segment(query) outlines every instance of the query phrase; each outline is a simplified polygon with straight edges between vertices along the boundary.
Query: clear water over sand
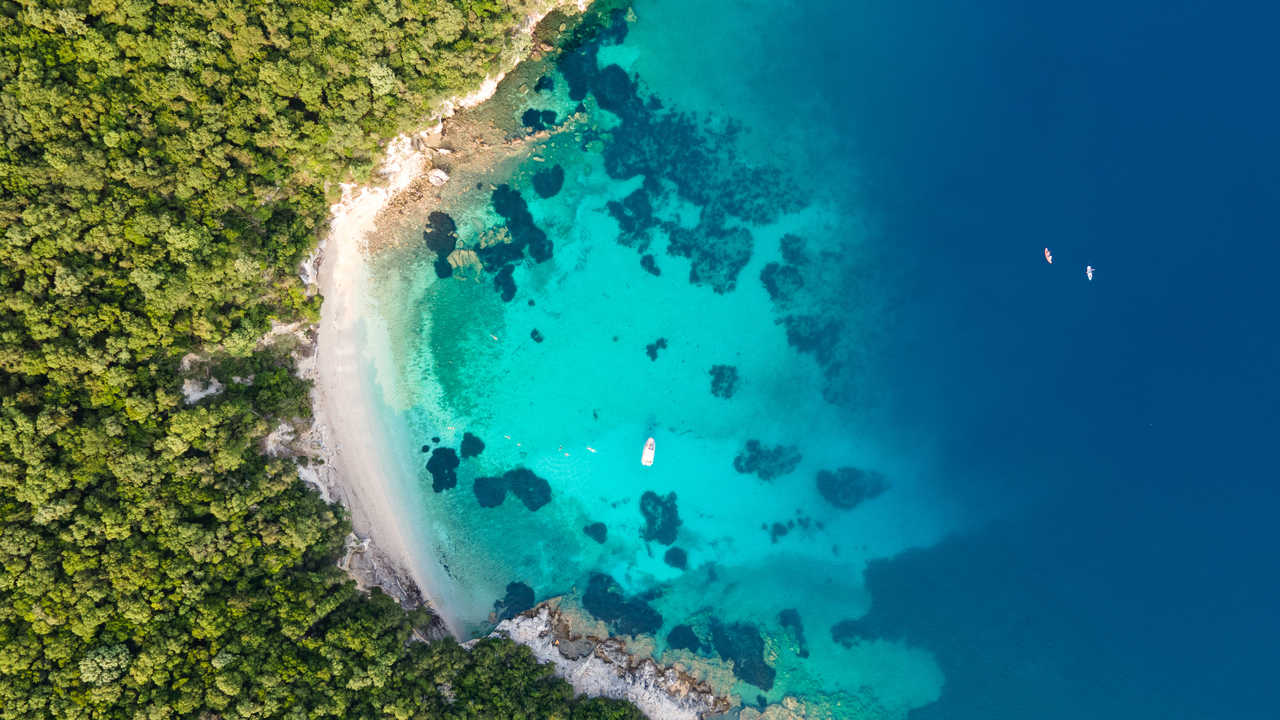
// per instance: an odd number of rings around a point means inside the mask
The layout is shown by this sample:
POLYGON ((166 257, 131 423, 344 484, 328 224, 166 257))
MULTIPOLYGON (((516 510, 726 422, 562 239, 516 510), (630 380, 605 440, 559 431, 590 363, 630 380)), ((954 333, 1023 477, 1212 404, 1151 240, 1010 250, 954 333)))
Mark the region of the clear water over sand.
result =
POLYGON ((1096 598, 1152 559, 1091 538, 1124 526, 1090 498, 1103 490, 1141 506, 1149 489, 1133 485, 1129 406, 1096 409, 1082 400, 1125 368, 1148 367, 1107 323, 1126 295, 1083 278, 1084 262, 1131 274, 1144 239, 1109 239, 1085 199, 1092 172, 1071 140, 1104 113, 1084 104, 1098 68, 1057 72, 1043 50, 1055 22, 1002 7, 945 14, 765 1, 687 3, 646 0, 579 39, 543 82, 499 90, 517 96, 510 124, 554 131, 514 167, 452 203, 413 248, 386 253, 377 260, 375 301, 390 331, 389 362, 379 376, 406 463, 418 463, 417 489, 405 495, 422 519, 418 540, 444 567, 448 610, 476 634, 532 600, 570 593, 616 632, 653 636, 656 654, 735 663, 737 692, 748 705, 795 694, 839 717, 1065 717, 1077 712, 1124 718, 1186 668, 1149 661, 1144 638, 1096 598), (456 247, 477 250, 480 262, 439 279, 444 255, 456 247), (1082 347, 1088 327, 1122 370, 1082 347), (658 444, 652 468, 639 463, 648 436, 658 444), (1064 271, 1037 258, 1051 244, 1064 271), (1127 562, 1080 573, 1107 556, 1127 562), (1116 681, 1136 665, 1148 673, 1116 681))

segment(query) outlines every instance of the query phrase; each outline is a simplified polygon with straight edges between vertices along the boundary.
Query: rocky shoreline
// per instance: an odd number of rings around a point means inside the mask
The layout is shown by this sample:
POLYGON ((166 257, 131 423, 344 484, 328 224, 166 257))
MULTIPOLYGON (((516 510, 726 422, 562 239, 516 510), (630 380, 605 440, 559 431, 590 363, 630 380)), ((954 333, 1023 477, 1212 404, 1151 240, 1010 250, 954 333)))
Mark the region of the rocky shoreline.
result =
POLYGON ((499 624, 492 635, 506 637, 530 648, 539 662, 553 664, 557 675, 568 681, 577 693, 626 700, 634 704, 647 716, 656 720, 697 720, 729 712, 735 704, 732 699, 719 695, 705 682, 698 680, 678 666, 665 667, 651 659, 631 654, 622 639, 575 632, 571 619, 560 609, 557 600, 550 600, 499 624))

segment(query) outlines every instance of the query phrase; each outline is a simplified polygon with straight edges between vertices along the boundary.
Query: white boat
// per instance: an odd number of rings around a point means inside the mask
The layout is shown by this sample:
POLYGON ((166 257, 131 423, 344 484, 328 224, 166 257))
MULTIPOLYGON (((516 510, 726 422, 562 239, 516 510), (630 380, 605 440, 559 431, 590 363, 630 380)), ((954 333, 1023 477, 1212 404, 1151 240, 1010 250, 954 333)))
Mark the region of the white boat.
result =
POLYGON ((653 465, 656 448, 656 444, 654 438, 650 437, 646 442, 643 449, 641 463, 645 466, 651 466, 653 465))
POLYGON ((1046 260, 1049 264, 1052 264, 1053 260, 1052 256, 1050 252, 1049 248, 1045 247, 1044 250, 1044 256, 1046 260))
POLYGON ((1092 281, 1094 272, 1094 268, 1090 265, 1086 265, 1086 275, 1088 280, 1092 281))

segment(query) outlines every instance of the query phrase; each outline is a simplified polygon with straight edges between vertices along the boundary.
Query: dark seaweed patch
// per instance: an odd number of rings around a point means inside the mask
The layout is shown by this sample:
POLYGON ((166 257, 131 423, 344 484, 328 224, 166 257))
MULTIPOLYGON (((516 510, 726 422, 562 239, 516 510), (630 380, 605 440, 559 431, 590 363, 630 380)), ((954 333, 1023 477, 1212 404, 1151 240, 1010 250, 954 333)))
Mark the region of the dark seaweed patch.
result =
POLYGON ((676 494, 672 492, 663 497, 652 491, 646 491, 641 498, 640 509, 645 519, 645 526, 642 530, 642 538, 647 541, 656 541, 665 545, 670 545, 675 541, 679 526, 682 524, 678 514, 676 494))
POLYGON ((738 373, 736 367, 728 365, 713 365, 710 370, 711 380, 711 392, 714 396, 728 399, 735 393, 738 380, 738 373))
POLYGON ((536 343, 543 343, 544 337, 538 329, 534 328, 530 334, 531 339, 536 343))
POLYGON ((422 235, 429 250, 440 255, 446 256, 455 249, 457 240, 456 235, 456 224, 450 216, 443 212, 433 211, 428 215, 428 226, 422 235))
POLYGON ((643 252, 647 249, 651 241, 649 230, 659 224, 654 215, 649 191, 642 187, 630 193, 620 201, 610 201, 606 204, 607 212, 618 222, 620 231, 617 242, 628 247, 634 247, 643 252))
POLYGON ((551 491, 548 481, 525 468, 517 468, 504 474, 503 478, 506 482, 509 490, 521 500, 530 511, 536 511, 551 501, 551 491))
POLYGON ((474 482, 473 490, 478 502, 481 507, 490 508, 500 506, 504 501, 507 490, 507 484, 502 477, 477 477, 474 482))
POLYGON ((802 459, 797 447, 780 445, 769 447, 765 446, 756 439, 749 439, 732 463, 736 471, 745 474, 755 473, 761 480, 770 481, 775 478, 792 472, 802 459))
POLYGON ((537 81, 534 86, 534 92, 554 91, 555 86, 554 78, 549 75, 542 75, 537 81))
POLYGON ((631 635, 655 633, 662 626, 662 615, 651 607, 641 597, 626 598, 611 576, 600 573, 591 573, 588 588, 583 597, 583 607, 595 617, 608 624, 612 633, 631 635))
POLYGON ((645 271, 655 276, 661 276, 661 270, 657 265, 654 256, 650 254, 646 254, 641 257, 640 265, 645 271))
POLYGON ((607 538, 607 526, 602 522, 596 522, 586 525, 583 529, 584 533, 598 543, 603 544, 607 538))
POLYGON ((776 671, 766 663, 764 657, 764 641, 757 627, 747 623, 734 623, 726 625, 714 621, 711 626, 712 632, 712 644, 721 658, 733 661, 733 673, 741 680, 767 691, 773 687, 776 671))
POLYGON ((797 645, 799 658, 807 658, 809 655, 802 622, 799 614, 796 609, 790 608, 781 611, 779 615, 779 621, 783 628, 787 629, 790 633, 797 645))
POLYGON ((849 467, 843 467, 834 471, 820 470, 817 475, 817 486, 821 495, 836 508, 851 509, 863 502, 877 497, 889 488, 887 481, 881 473, 849 467))
POLYGON ((659 338, 654 342, 646 345, 646 353, 649 358, 656 361, 659 350, 667 348, 668 344, 665 338, 659 338))
POLYGON ((795 267, 772 262, 763 267, 760 277, 771 299, 776 302, 786 302, 795 297, 804 284, 803 278, 795 267))
POLYGON ((670 566, 683 570, 687 568, 687 554, 685 550, 677 547, 672 547, 665 552, 664 557, 664 562, 670 566))
POLYGON ((565 172, 562 166, 558 165, 540 170, 534 173, 532 180, 532 184, 535 191, 539 196, 545 199, 555 196, 562 188, 565 178, 565 172))
POLYGON ((702 646, 700 639, 689 625, 681 624, 674 627, 667 636, 667 644, 669 649, 688 650, 698 654, 702 646))
POLYGON ((827 372, 831 374, 831 367, 835 360, 836 345, 844 325, 835 318, 824 317, 813 315, 789 315, 782 319, 786 330, 788 343, 798 351, 814 355, 827 372))
POLYGON ((535 600, 534 590, 529 586, 521 582, 512 582, 507 585, 505 597, 494 602, 493 611, 498 621, 514 617, 520 613, 533 607, 535 600))
POLYGON ((482 453, 485 448, 484 442, 477 436, 469 432, 465 432, 460 445, 460 455, 462 459, 475 457, 482 453))
POLYGON ((857 644, 859 634, 857 621, 853 620, 843 620, 832 626, 831 633, 833 641, 846 648, 850 648, 857 644))
POLYGON ((787 263, 794 266, 803 265, 807 263, 808 259, 805 248, 806 244, 804 238, 793 234, 785 234, 780 241, 780 250, 783 260, 787 263))
POLYGON ((784 536, 788 533, 790 528, 785 524, 774 522, 769 531, 770 532, 771 542, 776 544, 779 538, 784 536))
POLYGON ((750 260, 753 242, 750 232, 744 228, 725 228, 717 223, 700 223, 695 230, 674 226, 669 228, 668 254, 692 259, 688 282, 697 285, 708 285, 718 294, 730 293, 736 286, 736 279, 741 270, 750 260))
POLYGON ((495 289, 499 291, 501 299, 505 302, 510 302, 514 298, 516 291, 516 287, 513 276, 514 270, 514 265, 508 264, 503 266, 494 277, 493 282, 495 289))
POLYGON ((439 447, 433 451, 427 463, 426 467, 433 480, 432 486, 434 491, 438 493, 455 487, 457 483, 456 469, 461 464, 457 454, 452 448, 439 447))

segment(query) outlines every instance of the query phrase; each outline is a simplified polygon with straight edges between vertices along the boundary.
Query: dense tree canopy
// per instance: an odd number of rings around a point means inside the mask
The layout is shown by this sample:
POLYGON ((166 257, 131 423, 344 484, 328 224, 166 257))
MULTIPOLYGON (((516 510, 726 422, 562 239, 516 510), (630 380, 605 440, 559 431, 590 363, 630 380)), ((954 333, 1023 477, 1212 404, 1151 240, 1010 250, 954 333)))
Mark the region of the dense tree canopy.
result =
POLYGON ((279 420, 307 415, 306 386, 291 374, 282 350, 259 342, 271 321, 315 317, 294 270, 324 221, 329 182, 363 178, 382 143, 397 130, 422 123, 443 98, 475 86, 497 64, 526 8, 499 0, 359 0, 256 3, 239 0, 0 0, 0 578, 0 716, 11 718, 341 717, 450 718, 632 718, 635 708, 607 701, 573 701, 569 687, 535 664, 526 647, 486 640, 469 653, 452 642, 406 643, 421 614, 407 614, 380 592, 364 598, 334 565, 347 524, 341 513, 299 484, 292 463, 260 454, 261 440, 279 420), (182 401, 180 359, 189 352, 203 353, 219 377, 254 377, 192 405, 182 401))

